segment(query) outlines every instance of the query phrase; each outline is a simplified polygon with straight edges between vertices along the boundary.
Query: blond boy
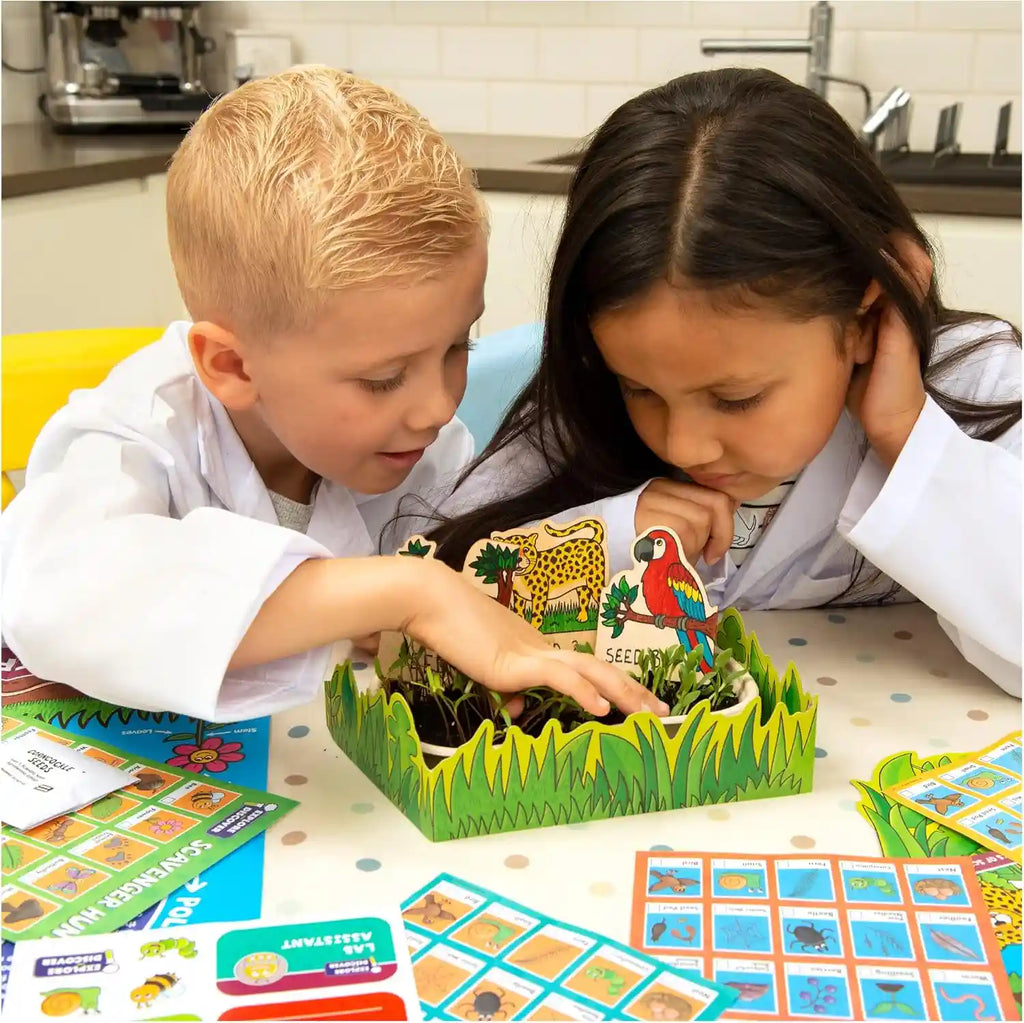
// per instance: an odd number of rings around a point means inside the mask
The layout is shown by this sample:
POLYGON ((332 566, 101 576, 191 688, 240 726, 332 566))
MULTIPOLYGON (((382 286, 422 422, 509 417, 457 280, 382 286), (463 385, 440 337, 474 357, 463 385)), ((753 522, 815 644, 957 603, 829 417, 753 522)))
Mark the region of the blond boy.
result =
POLYGON ((454 415, 465 386, 469 330, 482 313, 487 219, 470 175, 445 140, 414 110, 387 89, 325 67, 304 67, 244 86, 213 104, 176 152, 167 182, 168 234, 175 271, 192 323, 173 323, 161 339, 119 365, 99 388, 78 393, 43 429, 29 461, 26 487, 3 517, 3 626, 6 640, 30 670, 116 704, 222 720, 266 714, 315 696, 334 641, 402 627, 484 683, 504 692, 546 682, 601 714, 611 701, 630 711, 648 696, 615 670, 591 658, 549 650, 531 629, 440 564, 373 555, 402 495, 436 492, 471 457, 471 437, 454 415))

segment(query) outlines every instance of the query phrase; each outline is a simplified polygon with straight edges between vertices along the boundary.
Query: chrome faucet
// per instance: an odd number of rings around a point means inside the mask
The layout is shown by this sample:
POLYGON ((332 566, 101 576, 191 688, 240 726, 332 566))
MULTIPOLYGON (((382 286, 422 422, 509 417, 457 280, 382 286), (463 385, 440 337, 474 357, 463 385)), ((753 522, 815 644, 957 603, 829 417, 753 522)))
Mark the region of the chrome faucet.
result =
POLYGON ((701 52, 705 55, 714 55, 727 53, 807 53, 809 57, 805 83, 807 87, 827 100, 828 82, 834 82, 853 86, 861 91, 865 100, 865 118, 869 118, 872 107, 872 99, 870 89, 862 82, 831 74, 829 69, 831 53, 833 13, 831 4, 823 0, 818 0, 811 8, 809 33, 806 39, 713 39, 701 41, 701 52))
POLYGON ((877 153, 879 148, 879 138, 883 139, 882 150, 893 151, 905 148, 908 144, 909 122, 911 107, 911 95, 904 89, 898 86, 890 90, 875 109, 870 111, 860 130, 860 137, 873 153, 877 153))

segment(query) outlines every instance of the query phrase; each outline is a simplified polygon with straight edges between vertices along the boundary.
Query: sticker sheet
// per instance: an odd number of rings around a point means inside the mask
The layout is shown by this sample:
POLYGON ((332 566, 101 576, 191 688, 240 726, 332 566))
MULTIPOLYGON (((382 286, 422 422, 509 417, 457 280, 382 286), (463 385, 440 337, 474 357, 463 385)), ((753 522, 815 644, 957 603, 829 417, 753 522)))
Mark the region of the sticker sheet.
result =
POLYGON ((925 816, 967 836, 987 848, 999 852, 1020 863, 1022 838, 1021 811, 1021 732, 1017 731, 955 765, 942 767, 890 786, 884 790, 888 795, 925 816))
POLYGON ((396 910, 356 918, 274 925, 263 922, 191 925, 139 933, 127 931, 89 937, 19 942, 15 950, 8 993, 9 1018, 25 1022, 81 1014, 117 1022, 132 1019, 218 1020, 419 1020, 421 1016, 400 920, 396 910))
POLYGON ((1019 1006, 1022 998, 1022 953, 1021 932, 1022 910, 1022 867, 998 853, 986 853, 972 854, 971 861, 976 872, 984 900, 989 912, 990 921, 998 942, 1004 968, 1007 974, 1011 990, 1019 1006))
POLYGON ((80 736, 39 722, 3 715, 2 726, 4 736, 36 732, 44 740, 70 746, 134 775, 133 783, 81 809, 24 832, 5 826, 2 830, 2 937, 10 940, 107 932, 118 928, 265 829, 298 804, 293 800, 221 781, 211 782, 188 771, 135 756, 97 740, 81 743, 80 736))
POLYGON ((891 1018, 929 1020, 999 1019, 1019 1018, 975 872, 969 858, 918 860, 821 856, 758 856, 644 852, 637 855, 630 943, 644 953, 668 956, 680 967, 698 971, 737 991, 739 1001, 725 1015, 745 1019, 860 1019, 891 1018))
POLYGON ((628 1020, 715 1019, 736 999, 733 991, 688 974, 595 933, 576 928, 449 875, 443 873, 403 903, 403 915, 416 984, 426 1018, 448 1020, 628 1020))

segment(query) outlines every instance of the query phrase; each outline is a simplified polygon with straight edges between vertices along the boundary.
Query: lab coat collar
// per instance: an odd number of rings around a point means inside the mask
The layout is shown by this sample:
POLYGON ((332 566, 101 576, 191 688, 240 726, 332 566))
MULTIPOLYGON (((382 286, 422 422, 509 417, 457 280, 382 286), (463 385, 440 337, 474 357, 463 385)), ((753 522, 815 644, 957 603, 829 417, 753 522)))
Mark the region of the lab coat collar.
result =
POLYGON ((841 510, 863 460, 864 433, 845 409, 826 445, 805 469, 754 549, 741 566, 728 593, 730 604, 740 600, 785 563, 796 561, 801 553, 818 547, 826 537, 835 532, 841 510))

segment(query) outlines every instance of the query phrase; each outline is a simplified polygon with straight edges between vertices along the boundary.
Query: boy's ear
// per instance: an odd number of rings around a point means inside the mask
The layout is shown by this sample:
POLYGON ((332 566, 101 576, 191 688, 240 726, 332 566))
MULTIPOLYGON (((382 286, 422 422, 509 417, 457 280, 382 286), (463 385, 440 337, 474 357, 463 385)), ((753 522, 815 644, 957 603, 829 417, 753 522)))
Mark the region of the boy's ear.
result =
POLYGON ((240 411, 250 408, 258 398, 258 391, 247 371, 244 347, 238 337, 228 329, 209 321, 200 321, 193 324, 189 331, 188 343, 196 370, 203 384, 229 410, 240 411))

